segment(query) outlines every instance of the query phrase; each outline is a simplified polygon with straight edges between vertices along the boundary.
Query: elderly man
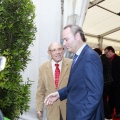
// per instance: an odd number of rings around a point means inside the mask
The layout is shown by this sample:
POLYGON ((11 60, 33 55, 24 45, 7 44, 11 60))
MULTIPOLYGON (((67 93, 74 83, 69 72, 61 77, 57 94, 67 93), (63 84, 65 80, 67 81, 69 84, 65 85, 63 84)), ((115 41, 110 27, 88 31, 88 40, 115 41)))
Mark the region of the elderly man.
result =
MULTIPOLYGON (((68 81, 69 74, 71 66, 72 60, 67 58, 63 58, 64 50, 63 46, 59 43, 55 42, 51 44, 50 45, 48 49, 48 53, 51 57, 51 60, 46 62, 45 63, 41 65, 39 73, 39 78, 37 90, 36 97, 36 108, 38 116, 41 118, 43 117, 42 112, 43 114, 43 107, 45 96, 53 92, 55 92, 60 89, 66 86, 68 81)), ((62 101, 58 101, 53 104, 53 106, 51 106, 47 107, 47 119, 50 120, 66 120, 66 100, 62 101)))

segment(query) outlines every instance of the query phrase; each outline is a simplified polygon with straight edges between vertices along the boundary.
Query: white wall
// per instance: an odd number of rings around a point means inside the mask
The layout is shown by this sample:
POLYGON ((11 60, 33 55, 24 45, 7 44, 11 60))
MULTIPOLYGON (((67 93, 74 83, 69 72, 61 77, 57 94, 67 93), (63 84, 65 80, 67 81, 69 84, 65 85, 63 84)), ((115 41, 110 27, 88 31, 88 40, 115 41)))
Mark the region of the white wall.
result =
POLYGON ((30 46, 31 54, 31 59, 32 59, 29 63, 26 70, 22 73, 23 75, 24 81, 27 81, 27 77, 28 78, 34 82, 32 82, 31 91, 31 100, 29 104, 30 106, 30 110, 25 113, 21 116, 20 115, 20 120, 37 120, 36 111, 36 107, 35 102, 36 92, 38 77, 38 73, 39 67, 41 64, 47 60, 48 60, 48 56, 47 51, 49 44, 54 41, 60 41, 60 35, 61 17, 61 5, 60 0, 33 0, 33 2, 36 8, 35 13, 36 13, 35 24, 37 27, 36 40, 33 42, 34 46, 30 46))

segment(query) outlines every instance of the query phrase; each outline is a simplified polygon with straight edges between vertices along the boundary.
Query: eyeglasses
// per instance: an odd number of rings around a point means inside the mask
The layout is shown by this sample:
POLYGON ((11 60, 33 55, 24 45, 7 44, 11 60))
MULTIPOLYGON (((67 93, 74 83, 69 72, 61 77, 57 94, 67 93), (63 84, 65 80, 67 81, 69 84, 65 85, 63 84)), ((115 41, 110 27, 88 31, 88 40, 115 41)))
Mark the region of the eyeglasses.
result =
POLYGON ((105 52, 106 55, 109 51, 110 50, 106 51, 105 52))
POLYGON ((53 53, 54 53, 58 51, 58 52, 62 52, 60 51, 64 50, 64 48, 56 48, 58 49, 48 50, 53 53))

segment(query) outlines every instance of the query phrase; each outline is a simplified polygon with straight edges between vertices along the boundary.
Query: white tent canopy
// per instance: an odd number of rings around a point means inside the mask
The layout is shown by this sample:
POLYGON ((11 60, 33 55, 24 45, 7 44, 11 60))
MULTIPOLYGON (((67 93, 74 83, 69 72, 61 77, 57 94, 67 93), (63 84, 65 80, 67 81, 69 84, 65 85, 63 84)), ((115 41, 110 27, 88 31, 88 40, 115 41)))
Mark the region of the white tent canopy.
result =
POLYGON ((86 35, 87 41, 90 45, 90 46, 94 48, 95 47, 99 47, 104 49, 106 46, 110 45, 114 47, 115 49, 120 51, 120 0, 90 0, 89 8, 88 9, 83 26, 83 29, 86 35))

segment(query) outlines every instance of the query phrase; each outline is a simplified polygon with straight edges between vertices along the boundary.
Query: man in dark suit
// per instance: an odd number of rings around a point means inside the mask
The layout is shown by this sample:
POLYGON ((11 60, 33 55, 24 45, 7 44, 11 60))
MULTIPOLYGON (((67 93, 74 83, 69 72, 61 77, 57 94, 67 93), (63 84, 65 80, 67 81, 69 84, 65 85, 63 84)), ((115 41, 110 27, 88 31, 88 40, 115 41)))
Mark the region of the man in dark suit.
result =
POLYGON ((104 50, 105 53, 108 58, 110 59, 111 63, 112 76, 113 80, 112 85, 111 83, 110 95, 109 100, 112 114, 114 111, 114 107, 116 110, 116 115, 113 117, 118 118, 120 118, 120 56, 116 55, 115 52, 114 48, 111 46, 107 46, 104 50))
POLYGON ((67 25, 64 29, 62 34, 63 44, 67 49, 69 51, 74 53, 76 58, 77 59, 73 59, 73 63, 72 65, 68 83, 66 87, 57 91, 57 92, 51 94, 45 99, 45 103, 48 105, 52 105, 57 99, 63 100, 67 98, 67 120, 104 120, 103 101, 102 102, 103 84, 103 73, 102 64, 99 55, 85 43, 86 41, 84 34, 82 30, 79 26, 75 25, 67 25))
POLYGON ((98 53, 102 61, 103 69, 104 83, 103 96, 104 110, 104 115, 106 119, 104 120, 109 119, 107 120, 112 120, 112 116, 109 103, 109 97, 111 85, 112 81, 113 81, 111 71, 111 63, 108 57, 107 58, 105 54, 102 54, 102 52, 100 48, 95 48, 94 50, 98 53))

